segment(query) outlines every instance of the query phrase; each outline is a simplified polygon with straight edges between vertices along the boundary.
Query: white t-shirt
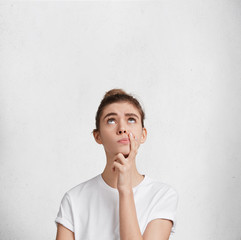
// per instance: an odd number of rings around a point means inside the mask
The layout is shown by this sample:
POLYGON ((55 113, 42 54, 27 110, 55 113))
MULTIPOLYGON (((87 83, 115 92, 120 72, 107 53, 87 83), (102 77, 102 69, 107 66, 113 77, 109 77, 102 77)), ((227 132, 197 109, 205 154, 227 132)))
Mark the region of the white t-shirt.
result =
MULTIPOLYGON (((75 236, 75 240, 92 240, 96 239, 101 240, 120 240, 119 227, 119 193, 117 189, 111 187, 105 182, 100 174, 95 177, 74 187, 67 192, 64 196, 61 203, 57 217, 55 222, 61 224, 73 232, 75 236)), ((133 188, 134 198, 137 216, 142 236, 147 225, 151 220, 159 218, 173 220, 172 234, 174 232, 176 221, 176 212, 178 197, 176 191, 166 184, 156 181, 147 176, 145 176, 141 183, 133 188)))

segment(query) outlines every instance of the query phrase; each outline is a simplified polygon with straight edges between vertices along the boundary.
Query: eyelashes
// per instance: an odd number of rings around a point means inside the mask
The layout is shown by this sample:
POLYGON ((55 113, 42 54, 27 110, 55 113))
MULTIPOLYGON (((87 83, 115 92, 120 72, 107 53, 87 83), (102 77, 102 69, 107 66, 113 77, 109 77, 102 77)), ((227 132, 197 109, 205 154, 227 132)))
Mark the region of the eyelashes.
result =
POLYGON ((128 122, 133 123, 137 122, 136 121, 136 119, 131 117, 129 119, 128 117, 128 122))
POLYGON ((110 118, 108 119, 107 120, 107 124, 114 124, 115 123, 115 119, 114 118, 110 118))
MULTIPOLYGON (((107 124, 114 124, 118 121, 114 118, 111 118, 107 119, 107 124)), ((136 119, 132 117, 128 118, 128 123, 136 123, 136 119)))

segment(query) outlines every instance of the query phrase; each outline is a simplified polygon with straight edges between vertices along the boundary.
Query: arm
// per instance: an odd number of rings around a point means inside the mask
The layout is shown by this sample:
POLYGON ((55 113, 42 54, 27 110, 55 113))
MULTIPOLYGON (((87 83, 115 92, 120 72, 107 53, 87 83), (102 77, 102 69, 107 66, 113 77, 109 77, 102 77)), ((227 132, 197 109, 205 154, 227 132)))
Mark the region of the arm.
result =
POLYGON ((119 209, 120 231, 120 239, 123 240, 168 240, 169 238, 172 226, 172 221, 164 219, 156 219, 150 222, 147 226, 142 237, 137 217, 131 181, 131 170, 133 166, 138 147, 137 143, 131 134, 129 136, 131 144, 131 149, 128 158, 125 158, 122 154, 118 154, 114 162, 113 167, 119 171, 118 179, 117 188, 119 192, 119 209))
POLYGON ((147 226, 143 235, 143 239, 146 240, 168 240, 171 232, 172 226, 173 225, 172 221, 165 219, 154 219, 156 220, 152 220, 147 226))
POLYGON ((138 240, 168 240, 171 232, 172 225, 172 221, 164 219, 156 219, 151 221, 147 226, 143 235, 143 237, 141 234, 136 214, 135 204, 134 201, 133 192, 131 191, 129 191, 124 192, 119 192, 119 203, 120 225, 120 236, 121 240, 129 239, 138 240))
POLYGON ((133 193, 132 189, 129 191, 119 191, 119 208, 120 228, 120 239, 122 240, 129 239, 142 240, 143 238, 141 234, 137 217, 136 212, 133 193))
POLYGON ((74 240, 74 233, 62 225, 60 224, 58 224, 57 231, 56 240, 74 240))

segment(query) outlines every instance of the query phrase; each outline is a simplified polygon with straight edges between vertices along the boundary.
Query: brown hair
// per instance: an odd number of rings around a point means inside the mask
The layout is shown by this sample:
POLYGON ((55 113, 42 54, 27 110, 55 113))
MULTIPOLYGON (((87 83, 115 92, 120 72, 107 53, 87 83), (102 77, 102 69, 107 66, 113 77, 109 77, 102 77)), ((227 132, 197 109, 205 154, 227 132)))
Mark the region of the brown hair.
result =
POLYGON ((100 119, 104 109, 107 105, 118 102, 127 102, 131 104, 136 107, 139 112, 141 116, 141 119, 142 127, 144 127, 144 124, 145 114, 138 100, 131 95, 126 93, 124 90, 120 89, 113 89, 106 92, 98 108, 95 119, 96 129, 93 131, 99 131, 100 123, 100 119))

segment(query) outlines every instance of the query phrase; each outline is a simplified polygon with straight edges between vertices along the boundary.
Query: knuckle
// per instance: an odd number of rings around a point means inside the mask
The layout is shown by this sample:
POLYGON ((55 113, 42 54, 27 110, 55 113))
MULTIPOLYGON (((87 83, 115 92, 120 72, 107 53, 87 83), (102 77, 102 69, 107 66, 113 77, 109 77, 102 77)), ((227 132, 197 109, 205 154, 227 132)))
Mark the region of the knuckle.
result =
POLYGON ((121 158, 122 156, 121 152, 120 154, 119 152, 117 155, 118 158, 121 158))

